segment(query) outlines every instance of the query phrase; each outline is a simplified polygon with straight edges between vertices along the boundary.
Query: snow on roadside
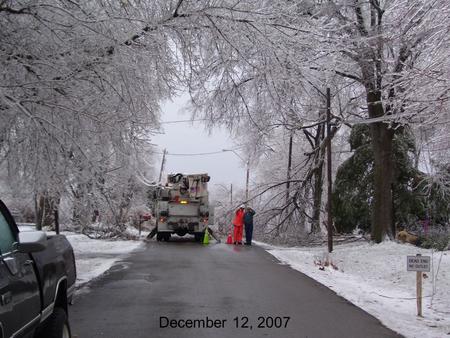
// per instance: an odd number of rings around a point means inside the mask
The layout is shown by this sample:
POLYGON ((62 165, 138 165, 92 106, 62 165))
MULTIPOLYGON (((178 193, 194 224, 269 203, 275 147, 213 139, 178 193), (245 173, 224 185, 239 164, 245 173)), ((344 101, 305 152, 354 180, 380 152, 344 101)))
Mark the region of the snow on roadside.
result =
POLYGON ((124 240, 104 240, 92 239, 82 234, 78 234, 70 232, 63 232, 73 247, 76 261, 77 275, 76 287, 79 287, 91 280, 99 276, 109 269, 115 262, 123 258, 128 254, 142 245, 142 242, 138 241, 124 240))
POLYGON ((333 263, 337 266, 338 270, 328 267, 321 271, 314 262, 318 260, 325 261, 327 249, 323 247, 304 247, 286 248, 257 243, 282 262, 318 281, 335 292, 379 319, 383 324, 407 337, 441 337, 450 336, 450 252, 439 252, 423 249, 407 244, 401 244, 394 242, 385 242, 381 244, 372 244, 365 242, 358 242, 348 244, 336 245, 330 257, 333 263), (406 272, 406 256, 418 254, 432 256, 432 270, 423 281, 423 318, 416 317, 416 272, 406 272))

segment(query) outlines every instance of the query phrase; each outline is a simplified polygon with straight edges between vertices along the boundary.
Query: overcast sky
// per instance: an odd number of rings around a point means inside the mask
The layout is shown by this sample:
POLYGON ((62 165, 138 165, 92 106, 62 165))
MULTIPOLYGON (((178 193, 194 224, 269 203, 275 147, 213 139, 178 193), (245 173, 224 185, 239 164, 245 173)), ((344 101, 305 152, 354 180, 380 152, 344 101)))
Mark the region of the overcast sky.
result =
MULTIPOLYGON (((169 152, 166 158, 165 173, 207 173, 212 177, 209 186, 210 191, 218 189, 217 184, 222 184, 228 186, 233 183, 233 190, 238 187, 245 187, 245 166, 236 154, 232 152, 220 152, 224 149, 230 149, 236 146, 230 138, 228 132, 224 129, 214 129, 210 136, 201 122, 194 122, 194 124, 190 123, 163 124, 164 134, 156 135, 153 139, 153 143, 157 144, 159 152, 162 152, 164 148, 169 152), (185 154, 215 152, 220 150, 219 154, 199 156, 177 156, 169 154, 185 154)), ((186 105, 188 98, 181 96, 163 105, 163 110, 162 121, 169 121, 190 119, 190 115, 181 111, 186 105)), ((161 162, 161 155, 157 167, 158 175, 161 162)))

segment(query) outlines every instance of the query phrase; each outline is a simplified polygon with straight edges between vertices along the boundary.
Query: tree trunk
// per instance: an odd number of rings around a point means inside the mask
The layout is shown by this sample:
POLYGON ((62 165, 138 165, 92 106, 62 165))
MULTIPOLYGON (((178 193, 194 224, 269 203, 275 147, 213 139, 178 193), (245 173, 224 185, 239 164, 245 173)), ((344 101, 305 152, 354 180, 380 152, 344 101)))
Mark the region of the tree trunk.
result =
POLYGON ((43 193, 36 194, 35 203, 36 225, 36 229, 41 230, 43 226, 52 227, 58 222, 55 218, 57 214, 55 214, 55 210, 59 207, 59 198, 51 197, 47 192, 43 193))
POLYGON ((42 205, 41 198, 39 194, 36 194, 35 197, 35 217, 36 229, 38 230, 42 230, 42 212, 43 208, 40 206, 42 205))
POLYGON ((313 209, 312 218, 311 233, 320 233, 320 219, 322 203, 323 185, 323 162, 321 162, 318 167, 313 176, 314 183, 313 190, 313 209))
MULTIPOLYGON (((325 138, 325 123, 324 123, 316 127, 316 133, 314 137, 314 144, 316 151, 314 162, 314 170, 312 178, 314 183, 313 184, 313 207, 311 229, 311 233, 320 233, 320 219, 322 207, 323 184, 324 182, 324 171, 323 171, 325 155, 325 148, 321 148, 321 144, 322 144, 325 138)), ((326 112, 320 110, 319 119, 322 120, 326 117, 326 112)))
POLYGON ((55 230, 56 234, 60 234, 60 229, 59 216, 59 212, 58 207, 60 206, 56 206, 54 209, 54 218, 55 230))
POLYGON ((87 219, 88 211, 86 205, 84 187, 80 186, 73 190, 73 199, 72 220, 72 224, 77 227, 84 228, 88 223, 87 219))
MULTIPOLYGON (((394 131, 388 127, 387 123, 377 122, 371 124, 372 144, 374 159, 374 189, 372 211, 372 223, 371 236, 373 241, 380 243, 386 235, 392 236, 393 219, 392 186, 393 168, 392 147, 394 131)), ((384 115, 384 109, 381 102, 381 93, 378 91, 368 91, 367 96, 368 109, 370 119, 384 115)))
POLYGON ((295 207, 296 207, 298 211, 299 219, 298 223, 301 227, 302 231, 302 236, 307 233, 311 233, 312 231, 312 225, 308 232, 307 229, 307 223, 310 224, 307 222, 306 213, 307 203, 304 202, 310 200, 311 186, 309 185, 305 185, 302 194, 302 200, 301 207, 298 207, 298 202, 295 207))

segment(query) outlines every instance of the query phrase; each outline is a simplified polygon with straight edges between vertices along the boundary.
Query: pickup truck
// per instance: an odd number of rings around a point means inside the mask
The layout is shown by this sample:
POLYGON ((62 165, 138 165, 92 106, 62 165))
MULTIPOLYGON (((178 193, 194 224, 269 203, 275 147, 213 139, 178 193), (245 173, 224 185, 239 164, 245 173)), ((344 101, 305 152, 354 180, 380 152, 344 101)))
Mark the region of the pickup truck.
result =
POLYGON ((0 338, 18 337, 61 338, 71 337, 70 328, 68 320, 68 304, 71 303, 76 277, 75 261, 72 247, 63 235, 47 236, 43 231, 30 231, 20 232, 11 214, 0 199, 0 338))

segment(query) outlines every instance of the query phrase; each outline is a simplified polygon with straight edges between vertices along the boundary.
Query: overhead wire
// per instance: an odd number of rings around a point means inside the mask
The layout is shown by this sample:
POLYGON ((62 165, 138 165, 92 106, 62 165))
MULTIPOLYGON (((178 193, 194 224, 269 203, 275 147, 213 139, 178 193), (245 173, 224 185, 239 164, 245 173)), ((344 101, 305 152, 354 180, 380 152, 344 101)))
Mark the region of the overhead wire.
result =
MULTIPOLYGON (((166 156, 188 156, 186 157, 193 156, 203 156, 219 154, 225 153, 229 152, 233 150, 237 150, 243 147, 242 145, 240 146, 229 149, 217 151, 208 152, 196 153, 172 153, 168 151, 166 152, 166 156)), ((162 155, 165 153, 161 152, 153 152, 153 154, 157 154, 162 155)))
POLYGON ((196 122, 201 121, 205 121, 208 119, 188 119, 186 120, 180 120, 164 121, 160 122, 160 124, 170 124, 183 123, 196 122))
POLYGON ((225 152, 221 150, 221 151, 208 152, 200 153, 173 153, 167 152, 166 155, 171 156, 199 156, 212 155, 216 154, 223 153, 225 152))

